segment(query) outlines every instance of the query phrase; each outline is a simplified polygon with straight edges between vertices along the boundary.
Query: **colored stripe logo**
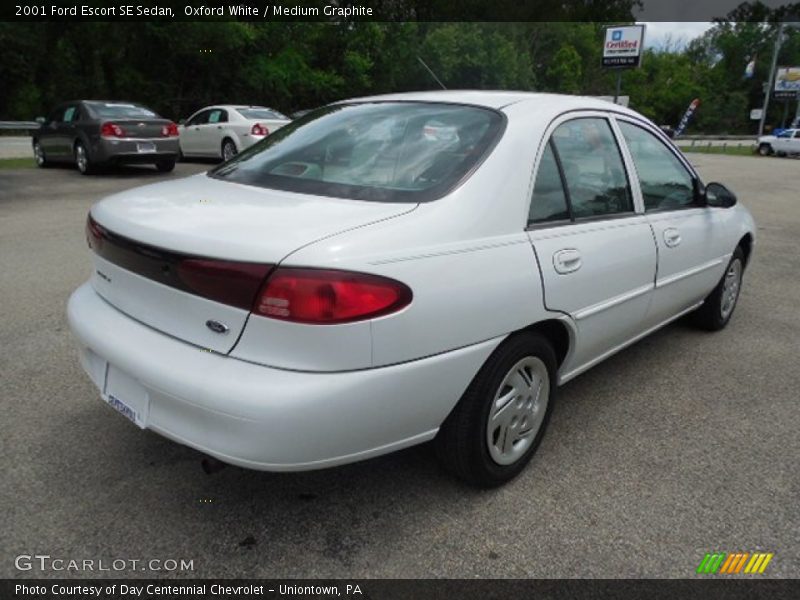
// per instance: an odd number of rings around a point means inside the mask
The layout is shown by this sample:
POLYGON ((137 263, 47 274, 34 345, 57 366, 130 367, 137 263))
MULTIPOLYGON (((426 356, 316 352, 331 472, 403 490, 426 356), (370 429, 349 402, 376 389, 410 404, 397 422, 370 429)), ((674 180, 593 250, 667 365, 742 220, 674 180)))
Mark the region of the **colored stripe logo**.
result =
POLYGON ((767 566, 773 557, 775 553, 759 553, 737 552, 733 553, 716 552, 714 553, 706 553, 695 573, 702 574, 763 574, 767 566))

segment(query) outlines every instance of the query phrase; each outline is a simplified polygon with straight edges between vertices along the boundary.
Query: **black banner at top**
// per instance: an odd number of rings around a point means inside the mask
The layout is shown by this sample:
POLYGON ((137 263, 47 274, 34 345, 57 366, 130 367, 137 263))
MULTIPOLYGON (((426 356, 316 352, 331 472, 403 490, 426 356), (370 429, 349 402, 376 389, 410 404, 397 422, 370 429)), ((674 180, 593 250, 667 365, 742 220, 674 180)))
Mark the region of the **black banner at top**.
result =
POLYGON ((743 3, 737 0, 710 0, 702 2, 665 2, 661 0, 378 0, 261 0, 219 1, 125 0, 109 1, 87 0, 14 0, 0 4, 0 21, 46 21, 199 21, 203 20, 274 21, 432 21, 543 22, 563 21, 627 22, 640 21, 710 21, 717 18, 730 18, 734 11, 736 20, 761 20, 761 8, 777 9, 780 14, 800 13, 800 4, 778 0, 763 0, 759 3, 743 3))

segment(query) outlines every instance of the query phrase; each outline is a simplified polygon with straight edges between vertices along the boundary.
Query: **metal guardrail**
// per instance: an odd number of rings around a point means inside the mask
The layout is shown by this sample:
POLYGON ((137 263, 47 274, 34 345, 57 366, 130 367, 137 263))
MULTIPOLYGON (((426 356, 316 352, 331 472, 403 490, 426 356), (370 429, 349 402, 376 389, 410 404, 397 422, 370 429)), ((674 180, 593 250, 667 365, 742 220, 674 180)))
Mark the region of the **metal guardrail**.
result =
POLYGON ((0 121, 0 129, 7 130, 31 130, 38 129, 41 125, 35 121, 0 121))

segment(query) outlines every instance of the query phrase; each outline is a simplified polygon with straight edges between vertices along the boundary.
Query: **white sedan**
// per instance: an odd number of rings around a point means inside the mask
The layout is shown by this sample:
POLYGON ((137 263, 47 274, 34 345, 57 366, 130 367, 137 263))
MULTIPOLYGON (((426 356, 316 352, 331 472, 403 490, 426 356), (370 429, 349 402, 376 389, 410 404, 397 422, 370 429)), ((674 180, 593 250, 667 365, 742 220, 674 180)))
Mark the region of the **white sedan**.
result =
POLYGON ((695 170, 657 126, 631 110, 589 98, 509 92, 445 91, 384 96, 335 103, 269 137, 262 145, 206 173, 125 191, 93 205, 86 224, 93 264, 92 279, 73 293, 67 309, 84 367, 107 403, 135 423, 227 463, 260 470, 291 471, 342 465, 435 439, 443 464, 464 480, 480 486, 498 485, 519 474, 539 445, 551 413, 555 388, 687 312, 705 329, 720 330, 731 320, 754 244, 755 226, 747 209, 720 183, 703 184, 695 170))
POLYGON ((800 129, 785 129, 777 135, 769 135, 758 138, 758 152, 763 156, 775 154, 779 156, 792 155, 800 155, 800 129))
POLYGON ((207 157, 228 160, 238 153, 254 144, 276 130, 290 122, 289 118, 275 110, 259 106, 229 105, 208 106, 198 111, 179 126, 179 138, 181 154, 188 157, 207 157))

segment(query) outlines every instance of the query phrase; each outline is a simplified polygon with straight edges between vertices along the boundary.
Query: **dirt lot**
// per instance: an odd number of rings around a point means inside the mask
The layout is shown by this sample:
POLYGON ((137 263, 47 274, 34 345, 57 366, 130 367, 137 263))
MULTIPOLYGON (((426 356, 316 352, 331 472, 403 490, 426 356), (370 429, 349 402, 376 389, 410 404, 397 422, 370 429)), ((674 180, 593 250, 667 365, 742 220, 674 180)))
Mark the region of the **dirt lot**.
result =
POLYGON ((688 577, 707 551, 774 551, 766 576, 800 576, 800 406, 798 402, 800 334, 800 160, 690 155, 706 179, 728 182, 754 214, 760 228, 754 259, 746 274, 743 295, 729 328, 717 334, 699 332, 682 323, 670 326, 564 386, 548 433, 529 470, 505 488, 484 493, 467 488, 440 472, 427 446, 336 470, 280 475, 230 468, 210 477, 201 472, 197 453, 134 427, 102 403, 78 363, 64 316, 68 294, 87 278, 89 266, 83 228, 89 205, 112 191, 204 170, 206 165, 180 165, 170 176, 136 168, 87 178, 70 169, 0 171, 0 285, 4 317, 0 323, 0 450, 4 464, 0 503, 0 577, 93 576, 104 574, 20 571, 14 565, 16 555, 40 553, 67 559, 192 559, 193 572, 123 571, 117 576, 291 577, 688 577))

